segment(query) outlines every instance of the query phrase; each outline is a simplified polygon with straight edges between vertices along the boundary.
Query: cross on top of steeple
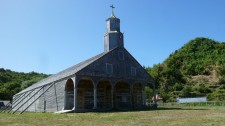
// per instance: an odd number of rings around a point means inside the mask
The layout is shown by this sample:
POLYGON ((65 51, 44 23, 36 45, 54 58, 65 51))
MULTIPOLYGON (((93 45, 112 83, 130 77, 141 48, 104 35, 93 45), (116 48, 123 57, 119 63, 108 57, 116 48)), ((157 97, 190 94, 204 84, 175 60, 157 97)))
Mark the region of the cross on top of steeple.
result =
POLYGON ((113 5, 113 3, 110 7, 112 8, 112 12, 111 17, 115 17, 113 9, 115 8, 113 5))
POLYGON ((110 6, 113 10, 115 7, 113 5, 113 4, 110 6))

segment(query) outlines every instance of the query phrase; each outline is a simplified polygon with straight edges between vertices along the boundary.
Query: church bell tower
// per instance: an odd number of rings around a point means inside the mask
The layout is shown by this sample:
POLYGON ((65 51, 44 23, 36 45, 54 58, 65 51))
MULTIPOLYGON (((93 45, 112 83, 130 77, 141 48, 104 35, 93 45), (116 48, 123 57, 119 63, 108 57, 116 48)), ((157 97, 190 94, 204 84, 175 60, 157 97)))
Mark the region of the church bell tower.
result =
POLYGON ((107 52, 115 48, 120 47, 124 47, 123 37, 123 33, 120 32, 120 19, 115 17, 113 9, 116 8, 113 5, 109 7, 113 8, 112 9, 112 13, 110 17, 106 20, 106 26, 107 30, 104 36, 104 51, 107 52))

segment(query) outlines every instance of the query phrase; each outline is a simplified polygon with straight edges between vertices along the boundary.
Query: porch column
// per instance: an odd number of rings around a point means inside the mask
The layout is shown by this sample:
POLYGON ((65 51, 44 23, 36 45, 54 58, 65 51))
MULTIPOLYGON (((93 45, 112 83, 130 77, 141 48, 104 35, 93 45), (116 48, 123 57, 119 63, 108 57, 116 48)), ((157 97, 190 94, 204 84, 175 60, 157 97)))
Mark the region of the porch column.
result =
POLYGON ((97 86, 94 86, 94 105, 93 109, 97 109, 97 86))
POLYGON ((157 106, 156 93, 155 84, 153 84, 153 91, 154 95, 153 93, 154 98, 153 103, 156 108, 157 106))
POLYGON ((77 82, 78 82, 76 77, 72 78, 74 86, 74 105, 73 109, 74 111, 77 110, 77 82))
POLYGON ((134 84, 130 85, 130 107, 133 108, 134 108, 133 93, 133 85, 134 84))
POLYGON ((77 110, 77 87, 75 85, 74 92, 74 110, 77 110))
POLYGON ((146 106, 146 97, 145 88, 145 84, 142 90, 142 93, 143 105, 146 106))
POLYGON ((111 91, 111 96, 112 108, 114 108, 114 86, 112 86, 111 91))

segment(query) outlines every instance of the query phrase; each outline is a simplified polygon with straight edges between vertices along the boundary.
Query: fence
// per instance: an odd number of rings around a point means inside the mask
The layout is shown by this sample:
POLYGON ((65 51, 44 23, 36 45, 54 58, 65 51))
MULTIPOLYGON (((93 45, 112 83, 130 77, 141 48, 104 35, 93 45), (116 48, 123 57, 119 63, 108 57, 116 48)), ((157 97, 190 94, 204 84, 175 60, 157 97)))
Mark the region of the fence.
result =
MULTIPOLYGON (((181 106, 179 107, 185 106, 189 107, 200 106, 225 106, 225 101, 209 101, 205 102, 198 102, 184 103, 171 102, 167 103, 159 102, 158 101, 157 106, 161 107, 159 106, 163 107, 172 106, 177 107, 181 106)), ((151 102, 146 102, 147 107, 148 106, 152 106, 154 104, 151 102)))

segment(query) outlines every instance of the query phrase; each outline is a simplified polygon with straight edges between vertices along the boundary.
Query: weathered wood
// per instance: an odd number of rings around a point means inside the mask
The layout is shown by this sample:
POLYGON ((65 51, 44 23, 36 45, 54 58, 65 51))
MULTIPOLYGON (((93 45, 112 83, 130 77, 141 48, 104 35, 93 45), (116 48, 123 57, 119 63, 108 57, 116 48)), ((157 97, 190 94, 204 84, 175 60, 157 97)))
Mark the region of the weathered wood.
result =
POLYGON ((22 96, 21 99, 15 106, 10 109, 8 113, 12 111, 16 106, 17 108, 17 104, 18 105, 28 96, 36 89, 34 89, 30 91, 31 92, 27 94, 24 98, 22 96))
POLYGON ((32 98, 33 98, 34 95, 40 91, 44 86, 42 87, 38 90, 38 92, 37 92, 29 98, 27 99, 29 100, 27 100, 14 111, 13 114, 18 110, 25 104, 26 104, 26 102, 30 100, 32 98))
POLYGON ((55 96, 56 101, 57 111, 59 110, 58 107, 57 94, 55 83, 54 84, 55 96))
MULTIPOLYGON (((30 107, 34 102, 46 92, 47 92, 49 88, 51 88, 54 83, 53 83, 42 93, 31 103, 21 112, 19 113, 22 114, 25 110, 26 112, 26 109, 30 107)), ((36 95, 36 93, 32 96, 32 97, 36 95)))

